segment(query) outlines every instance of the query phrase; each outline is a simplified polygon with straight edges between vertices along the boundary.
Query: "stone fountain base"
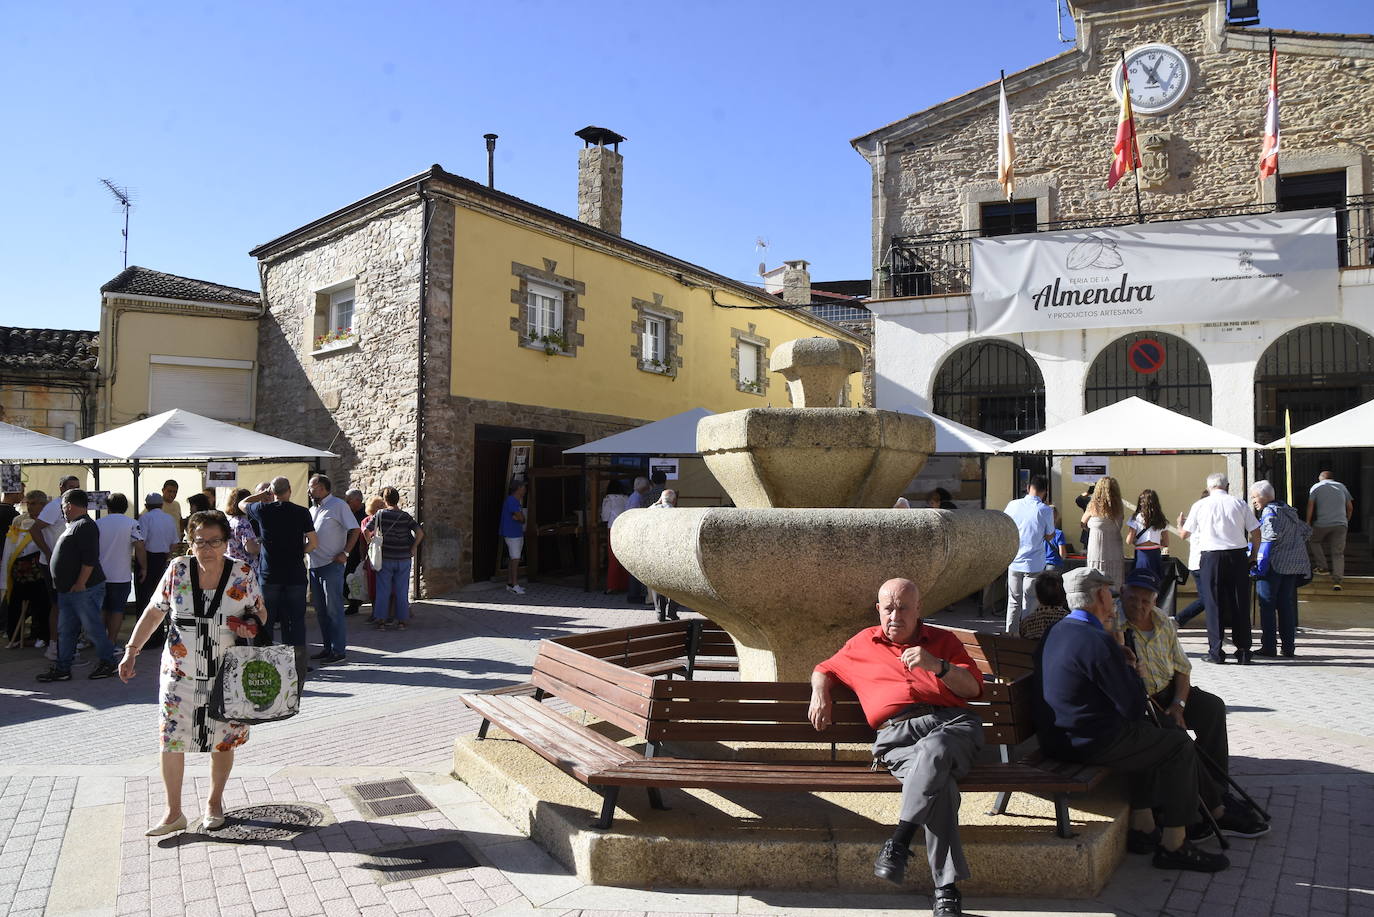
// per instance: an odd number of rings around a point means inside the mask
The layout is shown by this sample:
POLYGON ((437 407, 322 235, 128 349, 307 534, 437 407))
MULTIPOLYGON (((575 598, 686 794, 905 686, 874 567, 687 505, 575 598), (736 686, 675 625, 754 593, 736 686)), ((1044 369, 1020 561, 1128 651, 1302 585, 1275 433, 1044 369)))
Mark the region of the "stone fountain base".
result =
MULTIPOLYGON (((589 827, 601 798, 494 727, 485 741, 463 736, 454 744, 454 774, 579 878, 590 884, 633 887, 823 890, 877 893, 892 891, 892 886, 872 876, 872 860, 897 817, 898 793, 732 793, 728 797, 704 790, 663 790, 670 811, 651 810, 643 789, 623 787, 613 829, 602 832, 589 827)), ((1007 816, 988 816, 992 794, 963 794, 962 835, 973 878, 960 886, 968 896, 1092 898, 1100 892, 1124 856, 1127 813, 1121 792, 1108 789, 1077 800, 1071 814, 1077 837, 1066 840, 1055 836, 1053 805, 1025 793, 1014 796, 1007 816)), ((931 885, 922 850, 917 850, 907 874, 909 891, 929 893, 931 885)), ((608 736, 623 736, 615 727, 600 724, 608 736)))

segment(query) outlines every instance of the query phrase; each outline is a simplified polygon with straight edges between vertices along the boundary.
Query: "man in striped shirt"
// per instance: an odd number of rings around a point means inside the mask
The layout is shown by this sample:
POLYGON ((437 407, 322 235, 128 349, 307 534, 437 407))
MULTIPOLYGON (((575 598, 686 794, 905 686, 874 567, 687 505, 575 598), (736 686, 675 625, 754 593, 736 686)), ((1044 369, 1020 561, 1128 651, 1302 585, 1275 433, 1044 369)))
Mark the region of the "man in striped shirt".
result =
MULTIPOLYGON (((1171 721, 1179 728, 1195 731, 1198 748, 1226 775, 1230 766, 1225 703, 1218 697, 1193 686, 1191 682, 1191 664, 1183 650, 1174 627, 1154 602, 1158 591, 1158 581, 1149 569, 1137 568, 1126 577, 1122 593, 1122 606, 1126 615, 1118 623, 1137 660, 1137 669, 1151 698, 1164 713, 1161 718, 1165 726, 1171 721)), ((1255 837, 1268 831, 1268 825, 1224 792, 1224 778, 1213 774, 1204 767, 1199 769, 1199 793, 1214 815, 1223 833, 1240 837, 1255 837)))

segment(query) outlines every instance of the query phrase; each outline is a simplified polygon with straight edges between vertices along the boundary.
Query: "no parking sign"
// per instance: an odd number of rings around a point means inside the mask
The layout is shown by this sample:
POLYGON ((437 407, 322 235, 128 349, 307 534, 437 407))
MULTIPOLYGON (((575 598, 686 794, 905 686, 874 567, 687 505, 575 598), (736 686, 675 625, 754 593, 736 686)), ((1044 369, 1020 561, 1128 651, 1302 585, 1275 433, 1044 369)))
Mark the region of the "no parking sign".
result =
POLYGON ((1129 348, 1127 358, 1128 364, 1132 369, 1141 374, 1153 374, 1162 369, 1165 362, 1165 349, 1161 342, 1155 339, 1143 338, 1133 343, 1129 348))

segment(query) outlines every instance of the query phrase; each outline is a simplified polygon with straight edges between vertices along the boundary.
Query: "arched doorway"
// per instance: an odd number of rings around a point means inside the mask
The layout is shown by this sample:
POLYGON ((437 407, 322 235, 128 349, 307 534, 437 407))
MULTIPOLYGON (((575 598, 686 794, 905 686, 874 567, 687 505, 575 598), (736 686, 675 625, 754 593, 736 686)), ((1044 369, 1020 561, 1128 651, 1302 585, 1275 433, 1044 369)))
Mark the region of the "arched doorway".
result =
POLYGON ((1212 420, 1212 387, 1207 363, 1192 345, 1178 336, 1152 331, 1134 333, 1118 338, 1100 352, 1090 367, 1085 388, 1085 412, 1091 412, 1133 396, 1206 423, 1212 420))
MULTIPOLYGON (((1258 361, 1255 373, 1255 440, 1263 444, 1284 436, 1284 410, 1288 411, 1295 432, 1374 398, 1374 335, 1342 323, 1314 323, 1291 330, 1273 342, 1258 361)), ((1300 512, 1305 512, 1307 491, 1321 470, 1329 470, 1348 487, 1356 500, 1356 513, 1350 524, 1352 533, 1364 531, 1363 517, 1368 513, 1367 499, 1374 494, 1374 465, 1367 449, 1313 450, 1293 450, 1293 503, 1300 512)), ((1287 498, 1286 474, 1281 450, 1262 454, 1257 472, 1274 483, 1280 498, 1287 498)), ((1347 549, 1347 570, 1356 556, 1363 557, 1367 551, 1347 549)))
POLYGON ((1024 349, 1012 343, 991 339, 979 339, 964 344, 948 355, 936 375, 933 388, 932 407, 935 413, 995 436, 1014 441, 1044 429, 1045 388, 1042 374, 1034 361, 1024 349))

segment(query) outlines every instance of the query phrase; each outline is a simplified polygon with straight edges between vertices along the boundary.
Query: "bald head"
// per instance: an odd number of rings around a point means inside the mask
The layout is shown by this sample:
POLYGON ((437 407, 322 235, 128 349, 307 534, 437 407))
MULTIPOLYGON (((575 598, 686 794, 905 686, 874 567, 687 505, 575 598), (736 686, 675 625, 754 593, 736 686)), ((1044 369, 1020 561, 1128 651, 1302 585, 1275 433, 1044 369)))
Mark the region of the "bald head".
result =
POLYGON ((919 587, 911 580, 904 578, 894 578, 883 583, 878 594, 877 608, 882 630, 889 641, 896 644, 913 644, 921 623, 922 602, 919 587))
POLYGON ((1329 480, 1333 478, 1333 474, 1330 470, 1324 470, 1319 473, 1318 480, 1329 480))

